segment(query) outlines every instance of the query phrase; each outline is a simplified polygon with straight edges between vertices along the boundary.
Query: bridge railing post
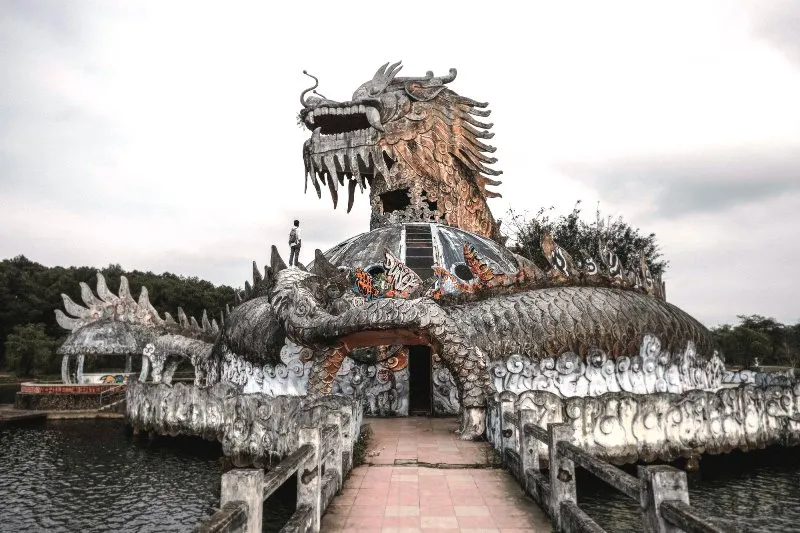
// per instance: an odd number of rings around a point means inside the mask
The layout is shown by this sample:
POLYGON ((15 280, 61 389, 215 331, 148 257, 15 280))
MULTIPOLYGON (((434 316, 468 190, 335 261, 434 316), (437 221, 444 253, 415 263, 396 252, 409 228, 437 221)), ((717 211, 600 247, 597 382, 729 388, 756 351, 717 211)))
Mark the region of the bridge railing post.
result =
POLYGON ((248 507, 246 533, 258 533, 262 532, 263 508, 263 495, 264 473, 262 469, 235 469, 223 474, 221 482, 221 507, 230 502, 241 501, 245 502, 248 507))
POLYGON ((641 487, 640 502, 643 520, 643 530, 647 533, 678 533, 682 530, 668 523, 661 514, 661 503, 667 500, 678 501, 688 504, 689 500, 687 477, 685 472, 667 465, 640 466, 638 468, 638 476, 641 481, 641 487))
POLYGON ((518 419, 518 453, 520 460, 520 474, 519 479, 524 488, 527 488, 527 476, 526 471, 531 470, 540 471, 539 460, 539 454, 541 445, 534 435, 525 432, 525 428, 526 424, 534 425, 536 420, 536 413, 532 410, 524 409, 520 409, 518 419))
POLYGON ((342 477, 346 476, 352 469, 353 463, 352 452, 353 454, 353 444, 356 437, 355 423, 352 408, 347 406, 340 409, 342 425, 342 477))
POLYGON ((506 464, 506 456, 505 449, 517 450, 515 435, 517 432, 513 424, 505 419, 514 413, 514 397, 509 394, 501 393, 499 400, 499 420, 501 431, 501 437, 502 447, 501 452, 503 463, 506 464))
POLYGON ((573 431, 571 424, 559 423, 557 424, 548 424, 549 442, 549 467, 551 494, 550 498, 551 516, 556 526, 556 531, 563 531, 563 522, 561 510, 562 503, 567 502, 577 503, 574 462, 560 454, 558 444, 561 441, 571 442, 573 431))
POLYGON ((342 425, 342 417, 340 412, 336 411, 326 415, 327 423, 336 426, 337 430, 334 436, 333 441, 330 445, 331 451, 326 461, 326 470, 332 470, 336 472, 337 478, 337 491, 342 488, 344 475, 343 466, 343 441, 342 436, 344 432, 342 425))
POLYGON ((309 531, 316 533, 320 531, 321 515, 321 488, 322 466, 320 430, 314 427, 299 429, 299 447, 309 443, 313 448, 313 454, 298 468, 297 477, 297 506, 307 505, 311 510, 311 521, 309 531))

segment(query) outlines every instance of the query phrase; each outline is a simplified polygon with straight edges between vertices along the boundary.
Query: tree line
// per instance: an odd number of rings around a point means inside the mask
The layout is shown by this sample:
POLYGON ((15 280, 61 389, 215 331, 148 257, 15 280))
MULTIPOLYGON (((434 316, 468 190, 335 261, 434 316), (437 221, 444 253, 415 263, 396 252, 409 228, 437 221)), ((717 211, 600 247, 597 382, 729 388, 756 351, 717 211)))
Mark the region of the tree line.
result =
POLYGON ((738 315, 738 325, 725 324, 711 329, 718 348, 724 356, 728 365, 752 368, 757 360, 759 365, 770 366, 784 366, 797 367, 800 362, 800 323, 790 325, 781 323, 772 318, 756 315, 738 315))
MULTIPOLYGON (((69 333, 56 323, 54 309, 64 309, 60 294, 65 293, 74 301, 82 305, 79 282, 86 282, 95 292, 97 267, 46 267, 21 255, 0 261, 0 368, 22 375, 57 374, 60 370, 60 359, 54 352, 69 333)), ((157 274, 135 270, 126 272, 119 264, 111 264, 99 270, 104 276, 110 290, 117 294, 121 276, 125 275, 129 282, 132 295, 137 299, 142 286, 147 286, 150 301, 163 317, 166 311, 176 317, 177 306, 181 306, 189 316, 194 316, 199 320, 205 308, 211 318, 217 318, 226 305, 234 305, 234 289, 226 285, 218 286, 195 277, 186 277, 169 273, 157 274)))

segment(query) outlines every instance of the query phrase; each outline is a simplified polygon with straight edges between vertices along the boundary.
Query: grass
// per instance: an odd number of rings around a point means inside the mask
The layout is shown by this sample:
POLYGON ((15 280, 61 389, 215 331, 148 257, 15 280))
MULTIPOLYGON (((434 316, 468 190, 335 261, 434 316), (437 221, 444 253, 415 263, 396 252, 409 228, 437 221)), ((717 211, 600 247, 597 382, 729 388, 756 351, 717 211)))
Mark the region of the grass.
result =
POLYGON ((355 467, 364 464, 366 460, 367 448, 373 434, 372 427, 368 424, 362 424, 359 435, 353 447, 353 466, 355 467))

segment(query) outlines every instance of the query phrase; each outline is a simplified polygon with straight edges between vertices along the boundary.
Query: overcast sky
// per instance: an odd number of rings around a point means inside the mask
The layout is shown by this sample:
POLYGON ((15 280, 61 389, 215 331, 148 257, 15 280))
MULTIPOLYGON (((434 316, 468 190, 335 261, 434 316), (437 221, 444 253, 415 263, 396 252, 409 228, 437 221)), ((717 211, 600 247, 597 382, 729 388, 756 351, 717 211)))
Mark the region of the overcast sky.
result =
POLYGON ((309 85, 303 68, 320 77, 320 93, 344 101, 386 61, 404 60, 403 75, 443 74, 455 66, 460 74, 450 87, 463 96, 490 102, 504 198, 489 201, 495 215, 552 205, 565 214, 581 198, 590 217, 598 200, 602 211, 657 235, 670 266, 666 279, 669 299, 708 325, 734 321, 737 314, 763 314, 791 323, 800 320, 800 1, 746 1, 593 2, 362 2, 256 2, 116 2, 4 0, 0 2, 0 259, 21 254, 49 266, 122 264, 126 269, 168 271, 240 287, 249 276, 253 258, 263 265, 273 242, 285 252, 290 220, 300 217, 304 229, 303 258, 368 229, 368 196, 357 197, 353 212, 333 211, 330 197, 305 194, 301 145, 309 134, 297 125, 300 92, 309 85))

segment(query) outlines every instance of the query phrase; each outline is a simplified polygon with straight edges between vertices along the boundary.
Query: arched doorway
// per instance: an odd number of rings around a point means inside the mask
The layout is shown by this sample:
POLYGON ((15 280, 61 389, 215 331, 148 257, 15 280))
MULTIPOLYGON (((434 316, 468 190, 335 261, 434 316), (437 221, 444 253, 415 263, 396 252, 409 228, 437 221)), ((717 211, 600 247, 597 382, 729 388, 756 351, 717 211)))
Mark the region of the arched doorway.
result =
POLYGON ((409 354, 409 415, 416 416, 420 415, 429 416, 433 414, 433 394, 432 371, 432 354, 430 346, 426 345, 414 345, 408 346, 409 354))

